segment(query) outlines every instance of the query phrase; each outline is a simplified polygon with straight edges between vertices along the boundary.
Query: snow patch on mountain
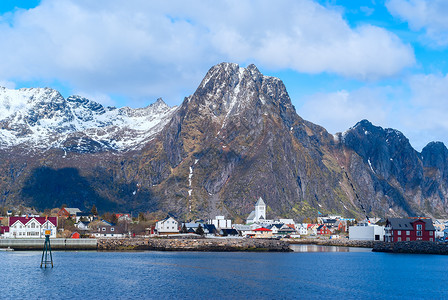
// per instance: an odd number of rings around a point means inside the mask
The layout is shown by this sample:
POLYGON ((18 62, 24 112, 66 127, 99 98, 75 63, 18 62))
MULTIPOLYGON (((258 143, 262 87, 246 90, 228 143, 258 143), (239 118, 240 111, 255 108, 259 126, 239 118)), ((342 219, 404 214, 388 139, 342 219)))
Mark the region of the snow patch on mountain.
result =
POLYGON ((177 107, 169 107, 160 99, 147 107, 134 109, 127 107, 120 108, 110 107, 105 107, 98 103, 79 96, 71 96, 66 99, 57 91, 47 88, 34 88, 14 90, 0 87, 0 148, 22 145, 29 149, 41 149, 59 148, 66 151, 89 152, 96 152, 106 150, 126 151, 139 148, 161 131, 171 118, 177 107))

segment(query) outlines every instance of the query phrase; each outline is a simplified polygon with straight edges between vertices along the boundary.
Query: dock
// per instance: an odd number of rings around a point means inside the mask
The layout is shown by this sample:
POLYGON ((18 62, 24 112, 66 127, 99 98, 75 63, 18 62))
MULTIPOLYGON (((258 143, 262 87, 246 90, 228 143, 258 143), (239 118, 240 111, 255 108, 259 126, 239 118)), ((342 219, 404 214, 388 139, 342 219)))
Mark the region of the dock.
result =
MULTIPOLYGON (((51 246, 52 250, 97 250, 97 246, 98 244, 97 239, 81 239, 59 238, 51 238, 51 246)), ((45 239, 0 239, 0 249, 28 250, 37 250, 42 251, 44 245, 45 239)))

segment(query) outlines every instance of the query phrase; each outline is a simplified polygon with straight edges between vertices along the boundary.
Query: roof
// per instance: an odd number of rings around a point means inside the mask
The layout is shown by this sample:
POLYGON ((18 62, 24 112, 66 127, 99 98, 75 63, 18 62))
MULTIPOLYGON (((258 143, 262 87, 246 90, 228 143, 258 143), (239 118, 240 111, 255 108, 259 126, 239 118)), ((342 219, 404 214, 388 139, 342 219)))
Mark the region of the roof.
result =
POLYGON ((173 217, 169 215, 167 215, 163 220, 157 221, 163 223, 164 222, 170 219, 171 219, 177 222, 174 218, 175 217, 173 217))
POLYGON ((258 228, 253 231, 269 231, 270 233, 271 230, 266 228, 260 227, 262 228, 258 228))
POLYGON ((321 225, 316 229, 319 230, 323 229, 323 227, 327 228, 327 229, 329 228, 325 225, 323 224, 321 225))
POLYGON ((413 230, 413 223, 420 221, 424 222, 425 224, 425 230, 430 231, 435 231, 433 224, 431 219, 418 219, 398 218, 388 218, 386 224, 390 224, 391 228, 395 230, 413 230))
POLYGON ((9 226, 11 226, 18 221, 25 225, 30 222, 30 221, 35 220, 41 225, 43 225, 47 220, 55 226, 57 226, 57 217, 14 217, 10 217, 9 220, 9 226))
POLYGON ((118 226, 102 226, 98 227, 98 232, 96 233, 105 234, 121 234, 125 233, 124 229, 122 227, 118 226), (105 230, 102 229, 105 228, 105 230))
POLYGON ((9 227, 7 226, 0 226, 0 234, 4 234, 5 232, 9 232, 9 227))
POLYGON ((81 210, 77 208, 65 208, 65 209, 70 215, 74 215, 81 212, 81 210))
POLYGON ((235 229, 221 229, 222 236, 223 235, 239 235, 238 231, 235 229))
POLYGON ((233 226, 236 230, 243 231, 251 231, 252 229, 250 225, 236 224, 233 225, 233 226))
POLYGON ((203 228, 208 230, 209 233, 216 233, 217 231, 217 230, 214 224, 202 224, 203 228))
POLYGON ((262 198, 260 196, 258 200, 255 205, 256 206, 261 206, 261 205, 265 206, 266 205, 262 198))
POLYGON ((247 220, 253 220, 255 217, 255 211, 252 211, 247 218, 247 220))

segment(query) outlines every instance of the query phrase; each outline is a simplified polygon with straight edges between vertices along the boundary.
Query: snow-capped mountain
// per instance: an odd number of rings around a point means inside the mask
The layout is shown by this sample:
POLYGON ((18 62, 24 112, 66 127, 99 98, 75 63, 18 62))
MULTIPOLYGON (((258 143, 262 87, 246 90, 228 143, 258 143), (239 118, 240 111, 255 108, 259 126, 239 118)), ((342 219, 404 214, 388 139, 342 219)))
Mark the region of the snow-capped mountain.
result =
POLYGON ((66 99, 57 91, 49 88, 34 88, 14 90, 0 87, 0 147, 4 148, 16 146, 21 146, 29 151, 59 148, 67 151, 86 152, 96 152, 104 150, 110 150, 125 151, 139 148, 161 130, 170 119, 177 107, 169 107, 160 99, 147 107, 134 109, 127 107, 120 108, 110 107, 105 107, 98 103, 79 96, 71 96, 66 99))

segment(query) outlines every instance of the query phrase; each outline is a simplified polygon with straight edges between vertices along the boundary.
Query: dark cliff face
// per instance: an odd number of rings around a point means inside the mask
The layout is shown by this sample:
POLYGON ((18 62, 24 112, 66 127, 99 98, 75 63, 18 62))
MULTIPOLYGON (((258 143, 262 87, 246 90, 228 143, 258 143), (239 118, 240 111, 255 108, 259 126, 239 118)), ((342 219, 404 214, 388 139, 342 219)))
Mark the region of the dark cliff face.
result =
MULTIPOLYGON (((371 206, 375 207, 375 202, 384 202, 381 206, 385 214, 398 215, 428 215, 441 216, 447 213, 445 202, 447 191, 447 150, 443 143, 431 143, 423 149, 421 154, 414 150, 405 136, 397 130, 375 126, 364 119, 345 133, 343 137, 343 142, 346 147, 353 150, 362 160, 364 169, 369 168, 367 180, 375 188, 369 193, 364 193, 365 197, 371 202, 371 206)), ((358 174, 360 166, 349 171, 353 174, 358 174)), ((360 179, 359 175, 354 177, 360 179)))
MULTIPOLYGON (((211 68, 193 95, 186 98, 163 129, 141 149, 124 152, 109 151, 103 147, 103 151, 65 152, 58 148, 40 154, 16 156, 14 151, 1 151, 0 203, 22 203, 42 209, 63 204, 89 209, 94 203, 100 210, 143 211, 163 211, 185 219, 200 217, 206 218, 221 214, 238 219, 246 217, 258 197, 262 196, 268 206, 267 217, 293 217, 297 219, 317 216, 317 212, 340 214, 349 217, 423 215, 448 216, 446 205, 448 175, 447 150, 442 143, 430 143, 420 154, 413 149, 404 135, 396 130, 377 127, 364 119, 336 139, 323 128, 307 121, 297 115, 283 83, 277 78, 263 76, 253 64, 244 69, 235 64, 223 63, 211 68)), ((86 99, 74 97, 68 100, 81 107, 90 107, 93 114, 103 114, 105 109, 86 99)), ((79 139, 74 139, 73 144, 79 148, 79 139)), ((153 109, 164 105, 161 101, 153 109)))

